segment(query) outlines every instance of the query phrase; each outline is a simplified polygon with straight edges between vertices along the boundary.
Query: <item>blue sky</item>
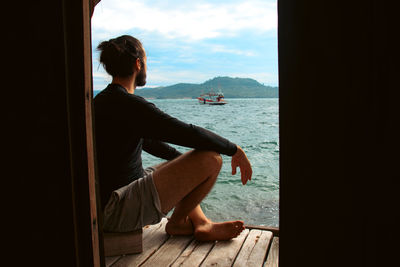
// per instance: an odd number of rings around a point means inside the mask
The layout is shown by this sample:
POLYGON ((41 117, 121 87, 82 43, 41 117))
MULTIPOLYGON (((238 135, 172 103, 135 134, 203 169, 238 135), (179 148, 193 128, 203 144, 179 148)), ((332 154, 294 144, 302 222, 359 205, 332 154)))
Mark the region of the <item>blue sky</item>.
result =
POLYGON ((98 62, 99 54, 96 50, 97 45, 102 41, 125 34, 129 34, 141 40, 146 51, 148 60, 147 87, 166 86, 178 83, 200 83, 218 76, 252 78, 266 85, 278 86, 277 18, 277 7, 276 0, 196 0, 192 1, 176 0, 147 0, 102 0, 95 8, 92 20, 93 79, 95 91, 103 89, 111 80, 98 62))

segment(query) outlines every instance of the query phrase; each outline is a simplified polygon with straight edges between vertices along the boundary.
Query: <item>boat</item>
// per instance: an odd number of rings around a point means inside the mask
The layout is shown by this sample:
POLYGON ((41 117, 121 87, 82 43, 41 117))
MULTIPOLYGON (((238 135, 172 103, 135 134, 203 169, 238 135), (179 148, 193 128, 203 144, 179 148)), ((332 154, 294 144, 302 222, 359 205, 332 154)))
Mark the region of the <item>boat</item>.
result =
POLYGON ((222 92, 218 92, 218 93, 211 91, 210 92, 202 94, 198 97, 197 98, 200 104, 217 105, 224 105, 228 103, 224 100, 224 96, 222 92))

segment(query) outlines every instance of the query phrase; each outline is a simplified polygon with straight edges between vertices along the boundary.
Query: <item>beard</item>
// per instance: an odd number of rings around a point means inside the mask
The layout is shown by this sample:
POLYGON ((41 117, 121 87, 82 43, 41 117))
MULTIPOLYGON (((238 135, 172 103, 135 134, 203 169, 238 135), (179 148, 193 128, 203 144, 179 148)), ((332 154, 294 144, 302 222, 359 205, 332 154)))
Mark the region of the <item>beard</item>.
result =
POLYGON ((136 77, 135 82, 136 86, 144 86, 146 83, 146 75, 145 68, 142 68, 138 73, 136 77))

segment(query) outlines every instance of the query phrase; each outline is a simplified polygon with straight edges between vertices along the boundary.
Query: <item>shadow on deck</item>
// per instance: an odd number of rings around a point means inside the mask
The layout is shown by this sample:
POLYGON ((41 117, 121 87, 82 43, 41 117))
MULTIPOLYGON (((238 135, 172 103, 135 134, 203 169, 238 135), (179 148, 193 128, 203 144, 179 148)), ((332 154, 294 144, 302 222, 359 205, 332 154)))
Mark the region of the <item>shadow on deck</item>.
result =
POLYGON ((237 237, 229 241, 211 242, 200 242, 193 239, 193 236, 170 236, 164 230, 167 219, 164 218, 159 224, 147 226, 143 229, 143 252, 138 254, 132 254, 120 256, 106 257, 106 267, 110 266, 114 267, 121 266, 157 266, 161 267, 168 266, 244 266, 248 267, 253 266, 278 266, 279 237, 275 236, 273 231, 255 229, 254 226, 248 227, 237 237))

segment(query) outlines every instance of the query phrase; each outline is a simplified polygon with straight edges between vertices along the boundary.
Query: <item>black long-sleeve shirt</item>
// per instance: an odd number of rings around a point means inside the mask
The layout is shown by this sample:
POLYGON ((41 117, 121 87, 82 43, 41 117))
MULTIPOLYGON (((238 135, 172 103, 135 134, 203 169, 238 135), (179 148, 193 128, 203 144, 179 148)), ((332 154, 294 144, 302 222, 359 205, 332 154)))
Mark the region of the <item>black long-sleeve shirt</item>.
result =
POLYGON ((125 88, 117 84, 110 84, 94 98, 95 139, 102 207, 104 207, 113 191, 143 176, 144 170, 142 165, 141 154, 143 150, 155 156, 168 160, 173 159, 182 154, 178 151, 164 142, 202 150, 209 150, 231 156, 236 153, 237 146, 226 139, 201 127, 185 123, 161 111, 153 104, 141 97, 128 93, 125 88))

